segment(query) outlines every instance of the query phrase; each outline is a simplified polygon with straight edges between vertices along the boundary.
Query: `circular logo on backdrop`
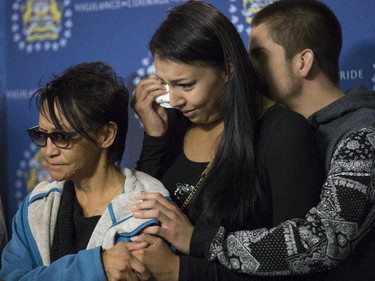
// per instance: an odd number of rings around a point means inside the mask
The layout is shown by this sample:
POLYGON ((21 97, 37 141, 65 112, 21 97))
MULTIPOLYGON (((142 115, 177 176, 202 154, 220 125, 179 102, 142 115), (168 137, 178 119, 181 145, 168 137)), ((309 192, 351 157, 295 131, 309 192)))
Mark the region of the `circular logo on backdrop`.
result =
POLYGON ((26 50, 27 53, 31 53, 35 51, 56 51, 67 45, 67 41, 71 36, 71 29, 73 25, 72 20, 72 11, 69 7, 72 1, 68 0, 17 0, 12 4, 11 27, 11 31, 13 34, 13 40, 20 50, 26 50))
POLYGON ((23 159, 19 162, 19 166, 16 172, 15 193, 15 198, 18 205, 19 205, 27 194, 39 183, 43 181, 51 181, 52 179, 47 168, 46 163, 41 156, 39 148, 35 145, 32 142, 28 150, 24 151, 23 155, 23 159))
POLYGON ((250 34, 251 26, 252 19, 256 13, 264 7, 276 1, 277 0, 229 0, 230 4, 229 11, 231 15, 231 22, 236 26, 237 30, 240 34, 245 33, 248 35, 250 34))

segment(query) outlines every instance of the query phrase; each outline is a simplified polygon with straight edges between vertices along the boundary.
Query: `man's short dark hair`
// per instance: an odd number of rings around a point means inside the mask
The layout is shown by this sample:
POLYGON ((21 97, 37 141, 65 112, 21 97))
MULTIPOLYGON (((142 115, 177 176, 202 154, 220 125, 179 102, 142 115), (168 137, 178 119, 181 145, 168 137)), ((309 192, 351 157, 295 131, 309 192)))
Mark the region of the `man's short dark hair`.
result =
POLYGON ((339 84, 339 58, 342 46, 342 33, 341 26, 337 18, 330 8, 321 2, 316 0, 279 0, 267 6, 258 12, 254 17, 251 25, 256 26, 263 23, 267 25, 270 35, 274 42, 282 46, 285 50, 287 60, 292 59, 295 54, 305 49, 311 49, 314 53, 318 64, 320 68, 334 84, 339 84))

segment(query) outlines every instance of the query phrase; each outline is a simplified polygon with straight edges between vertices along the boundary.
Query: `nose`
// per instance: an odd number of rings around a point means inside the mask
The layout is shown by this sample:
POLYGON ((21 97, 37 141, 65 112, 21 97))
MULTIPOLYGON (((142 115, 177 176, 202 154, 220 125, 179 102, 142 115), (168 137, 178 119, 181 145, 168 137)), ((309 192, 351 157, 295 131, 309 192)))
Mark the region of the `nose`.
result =
POLYGON ((46 155, 44 156, 47 157, 52 157, 59 154, 60 150, 59 149, 52 141, 48 136, 45 146, 41 148, 42 154, 46 155))
POLYGON ((185 102, 183 98, 179 93, 178 89, 177 89, 174 87, 170 86, 169 88, 170 100, 170 105, 177 108, 182 106, 185 102))

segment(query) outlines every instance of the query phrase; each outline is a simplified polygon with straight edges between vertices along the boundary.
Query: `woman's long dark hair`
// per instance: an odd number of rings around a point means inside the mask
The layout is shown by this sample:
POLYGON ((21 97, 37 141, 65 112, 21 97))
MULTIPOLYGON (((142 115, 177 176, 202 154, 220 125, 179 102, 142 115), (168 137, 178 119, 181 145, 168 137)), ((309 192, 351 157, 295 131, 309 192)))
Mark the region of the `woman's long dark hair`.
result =
POLYGON ((254 88, 254 72, 243 41, 233 25, 222 13, 209 4, 199 1, 189 1, 171 10, 166 19, 155 33, 150 43, 150 48, 153 55, 157 54, 160 58, 190 64, 202 64, 220 69, 226 66, 227 74, 233 72, 233 77, 227 86, 222 105, 222 110, 224 122, 224 129, 211 170, 195 200, 196 207, 202 212, 201 218, 211 224, 232 227, 242 225, 253 210, 254 204, 260 194, 260 190, 255 167, 254 142, 254 130, 261 106, 259 98, 254 88))

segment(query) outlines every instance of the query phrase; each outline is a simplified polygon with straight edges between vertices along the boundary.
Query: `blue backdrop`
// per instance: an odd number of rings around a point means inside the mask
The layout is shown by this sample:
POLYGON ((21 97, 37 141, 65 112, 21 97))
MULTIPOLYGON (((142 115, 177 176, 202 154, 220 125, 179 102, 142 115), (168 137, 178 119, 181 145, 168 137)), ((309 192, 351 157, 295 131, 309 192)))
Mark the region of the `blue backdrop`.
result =
MULTIPOLYGON (((65 67, 86 61, 102 60, 112 65, 117 72, 124 78, 131 92, 139 80, 153 73, 153 62, 148 49, 148 42, 167 10, 185 1, 181 0, 8 0, 0 0, 0 158, 0 186, 3 200, 7 208, 8 218, 12 218, 20 203, 30 189, 34 187, 39 180, 48 179, 48 173, 44 166, 37 147, 32 144, 25 133, 27 128, 37 124, 37 114, 35 108, 29 108, 29 96, 37 88, 39 83, 43 83, 50 79, 53 73, 60 73, 65 67)), ((346 91, 358 83, 375 90, 375 20, 373 16, 375 9, 375 0, 323 0, 335 12, 342 24, 344 36, 340 75, 342 89, 346 91)), ((247 45, 252 15, 271 0, 213 0, 207 2, 212 3, 232 20, 247 45)), ((140 152, 143 129, 131 110, 129 131, 123 164, 132 168, 140 152)))

